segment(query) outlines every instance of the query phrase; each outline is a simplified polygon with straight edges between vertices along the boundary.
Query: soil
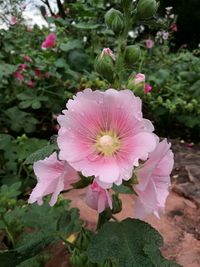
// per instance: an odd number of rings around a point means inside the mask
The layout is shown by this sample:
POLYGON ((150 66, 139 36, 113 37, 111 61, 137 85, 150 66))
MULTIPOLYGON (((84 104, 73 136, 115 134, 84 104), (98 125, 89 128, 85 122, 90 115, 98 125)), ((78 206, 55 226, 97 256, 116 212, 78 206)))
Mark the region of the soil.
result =
MULTIPOLYGON (((189 144, 179 140, 171 140, 172 146, 175 156, 175 164, 172 176, 172 184, 171 191, 167 200, 165 213, 158 219, 152 215, 148 216, 147 221, 149 223, 158 230, 163 237, 164 241, 164 245, 161 249, 162 253, 166 258, 174 260, 183 267, 200 267, 200 147, 191 143, 189 144)), ((97 213, 85 204, 85 189, 73 190, 66 194, 66 198, 71 199, 71 206, 80 208, 80 217, 85 221, 87 227, 94 230, 97 220, 97 213)), ((45 267, 71 267, 68 260, 68 254, 66 253, 66 249, 61 242, 52 248, 52 257, 45 267)), ((120 195, 123 202, 123 210, 116 217, 121 220, 134 215, 134 200, 132 196, 126 195, 120 195)))

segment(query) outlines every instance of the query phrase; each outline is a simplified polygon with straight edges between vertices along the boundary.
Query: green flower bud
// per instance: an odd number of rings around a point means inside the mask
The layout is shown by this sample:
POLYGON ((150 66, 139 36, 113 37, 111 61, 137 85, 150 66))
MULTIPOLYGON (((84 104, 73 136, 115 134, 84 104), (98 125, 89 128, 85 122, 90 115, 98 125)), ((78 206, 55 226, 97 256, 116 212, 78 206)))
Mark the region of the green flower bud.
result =
POLYGON ((96 72, 100 74, 103 78, 107 79, 109 82, 113 82, 114 68, 114 58, 108 53, 106 51, 107 48, 105 48, 101 54, 97 56, 97 58, 95 62, 95 68, 96 72))
POLYGON ((131 46, 127 46, 125 52, 125 62, 128 64, 132 65, 136 63, 140 58, 141 54, 140 47, 136 45, 129 45, 131 46))
POLYGON ((115 194, 113 194, 112 197, 112 203, 113 207, 112 212, 114 214, 119 213, 122 209, 122 202, 120 198, 115 194))
POLYGON ((138 4, 137 5, 137 17, 140 19, 148 19, 153 17, 156 13, 159 5, 156 1, 157 0, 139 0, 138 4))
POLYGON ((144 95, 145 81, 145 75, 141 73, 136 74, 134 73, 133 72, 129 78, 127 86, 127 88, 132 90, 133 91, 135 95, 142 97, 144 95))
POLYGON ((107 25, 114 33, 118 35, 119 34, 123 31, 124 27, 124 20, 123 15, 120 11, 113 8, 112 8, 106 13, 105 17, 105 21, 107 25))

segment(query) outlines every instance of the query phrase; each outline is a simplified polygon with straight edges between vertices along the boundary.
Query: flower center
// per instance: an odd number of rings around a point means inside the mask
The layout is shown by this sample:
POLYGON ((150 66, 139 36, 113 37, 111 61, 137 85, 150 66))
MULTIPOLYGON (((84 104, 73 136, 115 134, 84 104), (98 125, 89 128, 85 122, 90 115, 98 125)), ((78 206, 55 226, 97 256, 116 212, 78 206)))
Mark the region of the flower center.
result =
POLYGON ((95 144, 95 148, 96 148, 98 152, 100 152, 106 156, 110 156, 112 155, 119 149, 120 145, 120 141, 116 134, 111 131, 107 132, 102 132, 97 136, 97 140, 95 144))

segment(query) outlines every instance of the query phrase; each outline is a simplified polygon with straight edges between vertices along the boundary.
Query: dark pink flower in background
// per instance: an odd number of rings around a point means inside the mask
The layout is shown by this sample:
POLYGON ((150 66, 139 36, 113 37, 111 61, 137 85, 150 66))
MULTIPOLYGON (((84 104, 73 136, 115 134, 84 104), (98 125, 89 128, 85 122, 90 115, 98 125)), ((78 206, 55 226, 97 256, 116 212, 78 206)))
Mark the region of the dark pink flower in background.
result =
POLYGON ((27 84, 29 88, 31 88, 35 87, 36 83, 32 78, 31 80, 29 80, 27 84))
POLYGON ((98 211, 98 213, 99 213, 103 212, 106 208, 110 207, 111 210, 112 208, 112 201, 108 193, 108 191, 100 187, 96 181, 94 180, 92 184, 90 185, 89 185, 86 196, 86 204, 93 209, 98 211))
POLYGON ((20 65, 19 68, 20 71, 24 71, 26 69, 27 65, 24 63, 20 65))
POLYGON ((152 87, 147 83, 145 83, 145 87, 144 92, 145 94, 149 93, 152 89, 152 87))
POLYGON ((178 30, 176 23, 173 23, 170 27, 170 28, 173 32, 177 32, 178 30))
POLYGON ((42 44, 42 48, 46 48, 44 49, 54 47, 56 42, 56 37, 55 33, 50 33, 46 38, 44 42, 42 44))
POLYGON ((152 48, 154 44, 153 39, 152 41, 149 37, 146 41, 146 46, 149 50, 150 49, 152 48))
POLYGON ((28 55, 24 55, 23 59, 25 60, 23 61, 30 62, 32 61, 30 57, 28 55))
POLYGON ((34 70, 35 75, 39 78, 42 78, 43 76, 43 74, 41 70, 37 69, 34 70))
POLYGON ((12 16, 10 20, 10 25, 14 26, 17 22, 17 20, 16 16, 12 16))
POLYGON ((20 71, 18 71, 14 73, 14 76, 18 81, 22 82, 24 80, 24 76, 22 75, 20 71))

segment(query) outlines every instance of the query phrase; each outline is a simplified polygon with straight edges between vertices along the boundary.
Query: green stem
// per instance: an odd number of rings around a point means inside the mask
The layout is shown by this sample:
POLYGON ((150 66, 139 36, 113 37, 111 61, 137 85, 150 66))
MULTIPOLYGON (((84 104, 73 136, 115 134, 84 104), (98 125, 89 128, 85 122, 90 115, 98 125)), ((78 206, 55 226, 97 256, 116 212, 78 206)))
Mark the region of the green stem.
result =
POLYGON ((9 239, 12 244, 13 248, 15 246, 15 242, 12 234, 9 230, 8 224, 7 223, 3 215, 1 215, 1 219, 4 225, 4 228, 7 234, 9 239))
POLYGON ((124 53, 126 46, 127 42, 127 38, 130 27, 131 24, 132 26, 131 10, 129 9, 124 9, 124 24, 125 24, 123 33, 119 36, 117 41, 118 43, 117 49, 117 53, 115 65, 115 71, 114 88, 117 89, 121 89, 124 75, 125 70, 124 61, 124 53))

